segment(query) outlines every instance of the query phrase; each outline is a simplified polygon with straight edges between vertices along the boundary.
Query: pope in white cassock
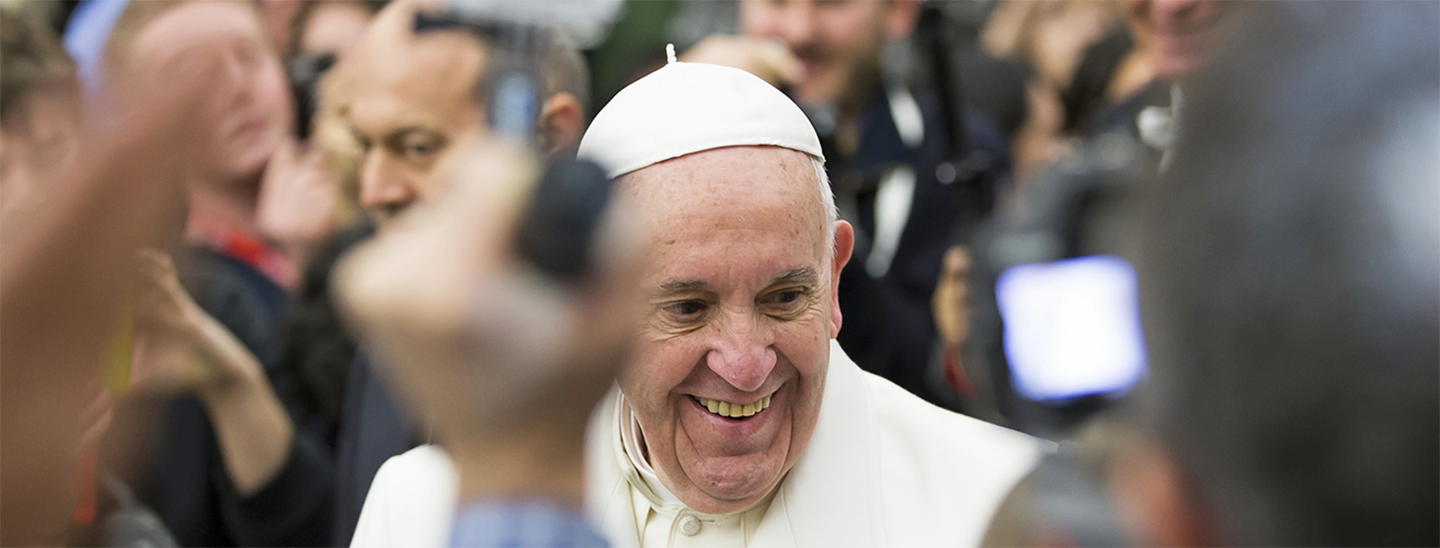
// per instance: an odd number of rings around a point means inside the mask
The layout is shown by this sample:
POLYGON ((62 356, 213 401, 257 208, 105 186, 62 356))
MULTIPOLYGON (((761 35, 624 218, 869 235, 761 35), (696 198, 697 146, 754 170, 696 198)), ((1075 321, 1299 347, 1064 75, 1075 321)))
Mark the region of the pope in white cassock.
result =
MULTIPOLYGON (((637 329, 636 345, 613 390, 592 415, 586 443, 586 510, 600 531, 616 546, 978 546, 997 505, 1039 459, 1044 446, 1027 436, 934 407, 881 378, 860 370, 833 341, 843 324, 836 296, 838 274, 852 253, 853 233, 849 223, 838 220, 816 132, 796 105, 776 88, 742 70, 710 65, 674 62, 623 89, 595 118, 578 153, 603 164, 642 214, 655 250, 641 277, 647 296, 645 321, 637 329)), ((438 546, 447 542, 456 496, 456 473, 442 450, 428 445, 392 459, 380 469, 365 503, 353 546, 438 546)))

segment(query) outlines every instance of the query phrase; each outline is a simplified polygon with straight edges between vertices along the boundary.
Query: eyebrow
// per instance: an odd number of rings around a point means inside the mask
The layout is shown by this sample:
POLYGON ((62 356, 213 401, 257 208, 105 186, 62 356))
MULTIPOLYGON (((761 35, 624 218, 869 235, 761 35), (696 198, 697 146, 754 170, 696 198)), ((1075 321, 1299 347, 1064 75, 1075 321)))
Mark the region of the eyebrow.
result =
POLYGON ((377 139, 372 139, 351 122, 350 129, 353 137, 359 141, 362 145, 368 145, 376 142, 388 144, 397 142, 407 135, 414 133, 423 133, 431 136, 444 137, 440 132, 428 127, 420 125, 411 125, 391 130, 386 132, 377 139))
POLYGON ((697 292, 707 290, 709 286, 708 282, 689 280, 671 281, 662 282, 658 287, 659 292, 663 294, 676 294, 697 292))
MULTIPOLYGON (((768 285, 771 286, 788 283, 800 285, 812 285, 818 282, 819 277, 817 271, 812 267, 807 266, 788 270, 772 278, 768 285)), ((710 290, 710 283, 697 280, 676 280, 659 283, 658 290, 660 294, 668 295, 690 293, 710 290)))
POLYGON ((775 285, 785 283, 793 283, 801 285, 812 285, 818 282, 819 277, 817 271, 812 267, 807 266, 788 270, 772 278, 770 285, 775 285))

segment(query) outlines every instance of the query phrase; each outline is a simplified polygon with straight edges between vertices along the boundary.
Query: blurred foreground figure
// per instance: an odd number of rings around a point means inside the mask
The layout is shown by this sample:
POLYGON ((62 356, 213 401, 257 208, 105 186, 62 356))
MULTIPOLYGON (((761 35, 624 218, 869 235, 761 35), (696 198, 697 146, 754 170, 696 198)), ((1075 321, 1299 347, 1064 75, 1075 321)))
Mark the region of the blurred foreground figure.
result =
POLYGON ((464 505, 452 543, 459 546, 599 546, 605 541, 587 525, 581 509, 584 429, 591 410, 610 385, 629 342, 637 301, 636 270, 641 242, 632 224, 615 224, 625 213, 612 213, 583 284, 558 283, 516 256, 516 224, 534 193, 537 157, 507 141, 480 145, 474 140, 449 143, 466 154, 453 156, 434 176, 456 179, 443 200, 418 205, 387 230, 346 257, 336 273, 344 310, 388 374, 407 409, 427 420, 446 453, 428 445, 390 461, 401 466, 433 466, 394 483, 385 477, 397 465, 387 464, 369 495, 352 545, 438 546, 446 544, 457 500, 464 505))
MULTIPOLYGON (((74 74, 56 38, 43 27, 16 25, 6 12, 3 32, 3 107, 0 187, 4 187, 4 226, 0 233, 0 304, 0 378, 0 436, 0 473, 0 545, 60 545, 76 513, 76 459, 93 441, 85 430, 97 425, 76 420, 95 400, 101 369, 113 354, 117 319, 124 314, 135 277, 135 254, 139 247, 159 245, 175 230, 184 162, 196 154, 207 86, 226 81, 220 49, 213 42, 199 41, 147 72, 115 75, 108 100, 87 111, 82 121, 75 112, 78 94, 74 74)), ((184 27, 159 30, 157 40, 181 42, 214 29, 203 20, 184 27)))
MULTIPOLYGON (((317 126, 317 139, 346 164, 345 169, 353 174, 348 199, 355 200, 383 234, 402 211, 427 202, 445 200, 451 181, 440 167, 466 156, 460 144, 489 138, 486 104, 476 99, 491 85, 487 62, 511 53, 459 27, 416 33, 415 26, 419 2, 394 2, 379 13, 346 59, 333 70, 322 86, 321 117, 329 122, 317 126)), ((396 406, 384 378, 377 375, 363 353, 348 370, 337 440, 337 506, 332 544, 349 544, 373 478, 384 461, 428 441, 428 429, 396 406)), ((558 37, 531 51, 524 61, 539 67, 541 101, 534 140, 546 153, 562 156, 573 152, 583 131, 588 100, 588 76, 579 53, 558 37)))
POLYGON ((1138 262, 1142 316, 1152 373, 1139 405, 1123 420, 1136 430, 1110 439, 1099 460, 1050 461, 1017 491, 989 539, 996 545, 1435 545, 1440 542, 1440 307, 1440 170, 1435 155, 1440 143, 1440 6, 1433 3, 1291 3, 1256 6, 1246 32, 1187 88, 1187 109, 1168 179, 1144 198, 1138 262))
MULTIPOLYGON (((579 156, 600 162, 617 181, 619 195, 633 204, 652 250, 630 286, 643 315, 638 326, 622 314, 591 325, 598 334, 621 325, 633 345, 614 388, 596 411, 585 434, 584 509, 611 542, 620 546, 759 545, 975 545, 1002 497, 1034 464, 1042 449, 1032 438, 936 408, 880 377, 864 372, 833 342, 843 324, 836 289, 855 237, 848 222, 838 220, 818 138, 799 107, 772 86, 745 71, 715 65, 673 62, 621 91, 598 115, 581 144, 579 156)), ((356 540, 415 544, 436 538, 450 519, 415 509, 444 509, 457 480, 447 460, 418 449, 388 462, 376 478, 356 540)), ((507 387, 431 381, 421 402, 507 402, 507 387)), ((448 316, 489 315, 503 305, 532 316, 522 294, 498 301, 471 299, 461 292, 441 301, 448 316)), ((509 491, 574 496, 578 470, 566 467, 509 491)), ((439 362, 495 352, 492 341, 536 337, 491 326, 439 362)), ((512 461, 498 444, 472 453, 489 461, 456 456, 461 490, 489 466, 512 461)), ((538 429, 563 464, 577 455, 580 432, 554 439, 555 428, 538 429)), ((546 413, 582 413, 569 398, 543 401, 546 413)), ((435 337, 424 321, 392 337, 435 337)), ((547 462, 524 462, 525 475, 541 476, 547 462)), ((466 530, 470 509, 456 517, 457 533, 466 530)), ((353 297, 399 289, 367 286, 353 297)), ((439 352, 416 345, 414 361, 439 352)), ((398 379, 421 369, 399 362, 398 379)), ((476 249, 461 238, 442 249, 476 249)), ((564 350, 589 338, 551 343, 564 350)), ((400 384, 422 388, 419 376, 400 384)), ((411 260, 418 275, 423 256, 411 260)))
MULTIPOLYGON (((43 354, 24 357, 27 352, 45 352, 64 335, 54 330, 48 340, 16 340, 16 332, 35 337, 45 331, 17 331, 23 321, 34 321, 26 309, 14 306, 23 295, 12 294, 18 257, 7 249, 5 264, 4 314, 8 317, 3 335, 3 407, 0 411, 4 468, 0 484, 2 522, 0 544, 65 542, 77 499, 73 473, 82 453, 93 449, 94 442, 82 434, 83 425, 73 424, 71 418, 86 395, 98 392, 98 351, 87 364, 73 363, 66 371, 46 372, 43 354)), ((0 247, 12 248, 20 235, 26 234, 46 211, 47 197, 64 184, 79 144, 79 96, 74 67, 54 34, 32 6, 0 5, 0 146, 0 247)), ((32 305, 48 306, 42 299, 32 305)), ((82 332, 76 342, 84 341, 82 332)))

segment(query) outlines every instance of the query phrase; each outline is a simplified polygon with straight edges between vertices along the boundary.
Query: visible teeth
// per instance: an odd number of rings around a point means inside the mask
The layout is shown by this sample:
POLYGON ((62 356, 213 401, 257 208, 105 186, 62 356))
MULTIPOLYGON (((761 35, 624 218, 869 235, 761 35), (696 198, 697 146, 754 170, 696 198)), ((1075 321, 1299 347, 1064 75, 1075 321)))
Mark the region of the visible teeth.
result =
POLYGON ((757 401, 749 404, 733 403, 697 397, 693 398, 712 413, 725 417, 740 418, 752 416, 769 407, 772 400, 772 396, 766 396, 757 401))

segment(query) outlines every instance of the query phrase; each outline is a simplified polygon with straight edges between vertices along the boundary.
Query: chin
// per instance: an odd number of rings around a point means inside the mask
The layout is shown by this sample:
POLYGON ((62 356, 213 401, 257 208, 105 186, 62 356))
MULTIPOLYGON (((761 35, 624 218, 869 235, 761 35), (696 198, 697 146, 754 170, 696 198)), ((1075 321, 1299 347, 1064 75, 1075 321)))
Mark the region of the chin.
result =
POLYGON ((705 492, 703 497, 698 500, 682 500, 689 507, 700 512, 719 515, 743 511, 756 505, 779 485, 779 477, 767 482, 753 485, 718 486, 713 492, 705 492))

